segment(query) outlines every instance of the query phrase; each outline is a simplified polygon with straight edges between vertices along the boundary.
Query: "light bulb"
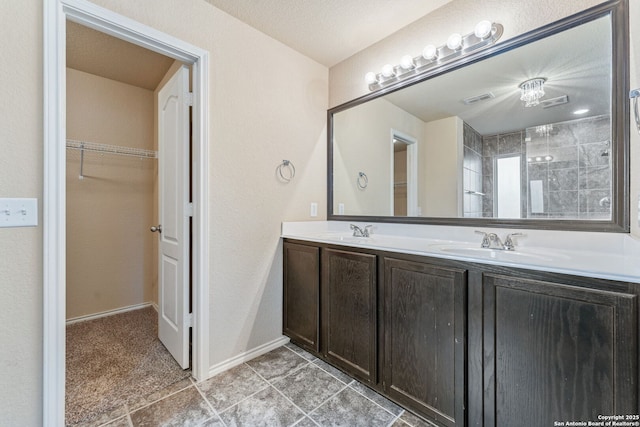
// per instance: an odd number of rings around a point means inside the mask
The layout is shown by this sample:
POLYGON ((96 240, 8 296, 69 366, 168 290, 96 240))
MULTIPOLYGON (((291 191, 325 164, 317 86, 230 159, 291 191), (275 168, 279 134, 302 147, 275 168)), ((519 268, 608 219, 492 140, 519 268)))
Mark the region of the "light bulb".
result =
POLYGON ((428 45, 423 49, 422 54, 423 58, 427 60, 433 60, 437 59, 437 55, 438 56, 436 47, 433 45, 428 45))
POLYGON ((366 83, 370 85, 375 83, 377 82, 377 78, 376 74, 372 72, 368 72, 367 74, 366 72, 365 79, 366 83))
POLYGON ((554 160, 553 159, 553 157, 549 155, 547 155, 546 157, 545 155, 545 160, 548 161, 554 160))
POLYGON ((482 39, 484 39, 490 35, 492 30, 492 24, 491 22, 487 20, 483 20, 476 24, 476 25, 474 29, 474 34, 477 38, 482 39))
POLYGON ((449 36, 449 37, 447 41, 447 47, 452 50, 457 50, 461 48, 462 44, 462 36, 458 33, 454 33, 449 36))
POLYGON ((393 65, 389 64, 387 64, 383 66, 382 71, 382 75, 387 78, 391 77, 395 75, 395 73, 393 65))
POLYGON ((542 157, 539 156, 534 159, 539 162, 542 161, 542 157))
POLYGON ((400 64, 403 69, 408 70, 413 69, 415 66, 413 59, 413 57, 409 55, 404 55, 401 59, 401 60, 400 64))

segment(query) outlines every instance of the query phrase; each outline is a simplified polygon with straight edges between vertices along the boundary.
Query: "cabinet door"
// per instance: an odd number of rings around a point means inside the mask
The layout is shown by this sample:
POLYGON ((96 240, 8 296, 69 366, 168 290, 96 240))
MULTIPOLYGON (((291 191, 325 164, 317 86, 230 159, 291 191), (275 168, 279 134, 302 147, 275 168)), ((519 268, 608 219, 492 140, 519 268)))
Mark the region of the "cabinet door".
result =
POLYGON ((372 255, 329 249, 325 249, 323 253, 322 263, 323 267, 322 279, 323 299, 323 322, 324 354, 328 361, 342 368, 364 382, 374 385, 377 380, 376 373, 376 337, 377 327, 376 304, 377 300, 376 281, 376 256, 372 255))
POLYGON ((283 301, 283 333, 290 337, 292 341, 301 346, 314 351, 319 352, 319 251, 318 247, 295 244, 285 242, 283 246, 284 250, 283 301))
POLYGON ((422 263, 386 258, 384 262, 385 276, 385 304, 384 317, 385 353, 383 382, 386 393, 409 408, 444 425, 464 425, 465 389, 466 275, 464 270, 444 268, 422 263))
POLYGON ((598 421, 598 415, 638 414, 637 390, 638 338, 636 296, 623 291, 615 292, 500 275, 485 275, 483 280, 484 292, 484 336, 485 426, 524 425, 546 427, 554 425, 554 421, 598 421))

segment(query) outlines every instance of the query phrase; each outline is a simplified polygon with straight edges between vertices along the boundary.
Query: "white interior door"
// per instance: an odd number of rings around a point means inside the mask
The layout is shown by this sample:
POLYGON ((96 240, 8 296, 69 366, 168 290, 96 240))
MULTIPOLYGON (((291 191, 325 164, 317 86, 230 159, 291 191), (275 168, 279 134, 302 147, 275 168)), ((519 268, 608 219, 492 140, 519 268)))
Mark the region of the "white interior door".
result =
POLYGON ((189 203, 189 68, 183 65, 159 92, 158 97, 159 212, 159 288, 158 292, 159 304, 159 338, 183 369, 189 368, 189 330, 190 324, 189 301, 189 218, 191 209, 189 203))

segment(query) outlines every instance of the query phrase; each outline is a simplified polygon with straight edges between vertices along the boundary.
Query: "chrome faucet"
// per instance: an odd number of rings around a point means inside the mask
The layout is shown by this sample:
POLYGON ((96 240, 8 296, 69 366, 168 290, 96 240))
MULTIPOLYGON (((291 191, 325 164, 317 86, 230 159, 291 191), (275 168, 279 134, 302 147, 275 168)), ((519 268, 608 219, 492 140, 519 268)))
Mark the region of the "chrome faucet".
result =
POLYGON ((493 233, 488 233, 480 231, 474 231, 478 234, 482 234, 483 238, 481 244, 481 248, 505 250, 505 246, 504 245, 497 234, 493 233))
POLYGON ((478 234, 482 234, 483 238, 481 244, 481 248, 493 249, 510 251, 515 249, 515 245, 513 237, 524 236, 524 233, 512 233, 508 234, 504 242, 504 244, 496 233, 488 233, 481 231, 474 231, 478 234))
POLYGON ((504 245, 505 250, 514 250, 515 248, 515 243, 513 239, 511 238, 515 237, 524 236, 526 235, 523 233, 510 233, 512 234, 508 234, 505 240, 504 245))
POLYGON ((370 237, 371 233, 370 230, 372 229, 372 225, 366 225, 363 229, 354 224, 350 224, 351 231, 352 229, 353 231, 353 237, 370 237))

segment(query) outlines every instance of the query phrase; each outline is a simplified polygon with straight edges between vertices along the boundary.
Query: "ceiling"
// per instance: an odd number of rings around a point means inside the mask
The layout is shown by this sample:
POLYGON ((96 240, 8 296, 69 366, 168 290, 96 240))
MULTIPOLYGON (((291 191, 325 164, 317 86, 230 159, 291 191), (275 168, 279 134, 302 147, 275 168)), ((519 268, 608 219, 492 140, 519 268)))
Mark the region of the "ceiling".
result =
MULTIPOLYGON (((207 2, 299 52, 328 67, 332 66, 393 33, 451 0, 205 0, 207 2)), ((67 67, 154 91, 174 60, 146 49, 78 24, 67 21, 67 67)))
POLYGON ((154 52, 133 44, 67 20, 67 39, 66 43, 67 67, 117 81, 154 91, 174 61, 173 59, 154 52))
POLYGON ((450 1, 451 0, 206 0, 207 2, 301 53, 328 67, 332 66, 397 31, 450 1))

